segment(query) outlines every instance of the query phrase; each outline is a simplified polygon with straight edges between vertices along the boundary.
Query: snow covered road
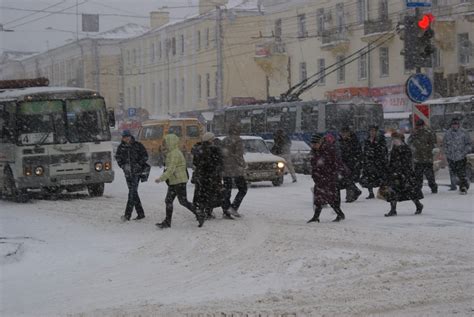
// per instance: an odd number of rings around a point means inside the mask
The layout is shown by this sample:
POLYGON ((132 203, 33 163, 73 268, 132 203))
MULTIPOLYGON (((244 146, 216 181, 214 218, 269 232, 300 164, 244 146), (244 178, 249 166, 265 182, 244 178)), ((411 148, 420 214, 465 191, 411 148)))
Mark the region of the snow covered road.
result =
MULTIPOLYGON (((320 224, 305 224, 312 215, 310 188, 312 184, 309 176, 299 175, 299 183, 291 184, 288 178, 282 187, 272 187, 269 182, 251 186, 241 208, 243 218, 233 221, 221 219, 222 211, 216 210, 218 219, 207 222, 200 229, 192 215, 176 202, 172 229, 159 230, 153 225, 164 217, 165 185, 150 182, 140 185, 140 193, 147 217, 139 222, 122 223, 120 219, 126 202, 127 190, 122 174, 119 170, 115 183, 106 187, 106 196, 96 199, 75 195, 66 200, 35 200, 24 205, 0 200, 0 316, 151 316, 245 314, 314 316, 325 315, 445 315, 470 316, 474 315, 474 231, 473 190, 465 197, 449 191, 447 186, 440 186, 440 193, 434 196, 425 187, 424 211, 421 216, 413 216, 414 208, 411 202, 399 204, 399 216, 387 219, 382 215, 390 208, 386 202, 360 198, 356 203, 342 205, 347 219, 339 224, 330 222, 335 217, 330 209, 323 209, 320 224)), ((160 174, 160 170, 154 167, 150 180, 160 174)), ((193 186, 188 184, 188 198, 192 197, 193 186)), ((439 182, 447 184, 446 174, 442 174, 439 182)))

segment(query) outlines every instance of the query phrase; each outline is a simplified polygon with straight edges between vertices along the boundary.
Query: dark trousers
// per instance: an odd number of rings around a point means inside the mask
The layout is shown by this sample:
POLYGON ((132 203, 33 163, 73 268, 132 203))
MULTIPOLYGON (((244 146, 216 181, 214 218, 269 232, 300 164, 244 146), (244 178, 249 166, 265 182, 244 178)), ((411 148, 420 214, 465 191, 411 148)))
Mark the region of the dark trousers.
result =
POLYGON ((189 210, 194 214, 196 214, 196 210, 193 204, 187 200, 186 183, 180 183, 182 184, 170 185, 169 184, 167 194, 165 199, 166 209, 166 217, 165 221, 167 221, 169 225, 171 223, 173 211, 173 202, 177 196, 180 204, 189 210))
POLYGON ((428 184, 432 191, 437 191, 437 187, 438 187, 436 183, 435 178, 433 167, 433 163, 415 163, 414 165, 415 177, 417 186, 421 189, 423 185, 423 176, 425 176, 428 182, 428 184))
POLYGON ((125 217, 130 220, 134 207, 136 211, 139 218, 145 216, 144 214, 144 210, 141 203, 138 193, 138 188, 140 180, 140 175, 135 175, 127 177, 126 176, 126 180, 129 191, 128 195, 128 199, 125 212, 125 217))
POLYGON ((353 180, 347 180, 346 191, 346 200, 349 201, 355 200, 359 195, 360 197, 361 192, 353 180))
POLYGON ((469 188, 469 184, 466 177, 466 170, 467 160, 465 157, 465 159, 457 161, 448 160, 449 167, 452 171, 455 176, 459 179, 459 184, 461 191, 462 189, 466 190, 469 188))
MULTIPOLYGON (((339 218, 344 218, 345 216, 343 212, 342 213, 341 205, 340 190, 337 190, 336 201, 330 204, 329 204, 335 212, 339 218)), ((323 207, 323 205, 318 204, 314 204, 314 214, 313 218, 318 219, 319 219, 319 217, 323 207)))
POLYGON ((242 201, 246 194, 248 190, 246 180, 242 175, 238 177, 224 177, 223 180, 224 185, 223 198, 223 202, 222 207, 224 211, 228 211, 231 207, 237 211, 240 206, 242 201), (238 189, 238 192, 233 202, 231 204, 231 195, 233 183, 234 182, 238 189))

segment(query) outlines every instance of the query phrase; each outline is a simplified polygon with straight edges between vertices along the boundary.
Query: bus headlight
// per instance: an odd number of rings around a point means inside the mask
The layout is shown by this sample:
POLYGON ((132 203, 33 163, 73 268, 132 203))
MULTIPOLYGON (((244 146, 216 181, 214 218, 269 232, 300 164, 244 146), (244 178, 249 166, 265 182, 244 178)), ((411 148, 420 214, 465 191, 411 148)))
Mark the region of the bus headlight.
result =
POLYGON ((285 166, 286 165, 282 162, 278 162, 277 165, 277 166, 279 169, 283 169, 285 166))
POLYGON ((25 167, 24 168, 24 175, 26 176, 30 176, 34 173, 32 173, 32 168, 29 166, 25 167))
POLYGON ((104 163, 104 169, 107 171, 111 170, 112 166, 111 162, 108 162, 108 161, 104 163))
POLYGON ((42 176, 44 173, 44 168, 41 166, 39 166, 35 168, 34 173, 37 176, 42 176))
POLYGON ((103 164, 101 162, 97 162, 96 164, 95 162, 95 169, 98 173, 99 172, 103 170, 103 164))

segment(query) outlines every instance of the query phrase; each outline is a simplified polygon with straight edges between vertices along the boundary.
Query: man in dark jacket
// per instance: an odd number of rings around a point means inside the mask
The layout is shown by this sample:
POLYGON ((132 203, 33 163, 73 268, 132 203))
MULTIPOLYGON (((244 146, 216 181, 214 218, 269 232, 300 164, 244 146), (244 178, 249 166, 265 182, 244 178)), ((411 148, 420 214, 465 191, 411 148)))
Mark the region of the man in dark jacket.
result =
POLYGON ((436 183, 433 167, 433 151, 436 146, 436 134, 428 128, 426 127, 423 120, 419 119, 414 126, 416 126, 415 130, 408 140, 408 144, 411 148, 413 152, 415 177, 417 183, 421 190, 423 183, 423 174, 428 181, 428 184, 434 194, 438 192, 438 187, 436 183))
POLYGON ((356 201, 361 194, 361 190, 357 187, 355 183, 359 181, 361 169, 362 155, 362 150, 360 144, 356 135, 349 127, 345 127, 341 129, 339 144, 342 162, 343 162, 350 172, 349 176, 342 180, 343 186, 341 187, 346 188, 346 202, 350 203, 356 201))
POLYGON ((369 128, 369 136, 364 144, 363 159, 362 168, 363 166, 362 176, 360 182, 362 186, 368 189, 370 195, 365 199, 374 199, 375 197, 373 189, 380 186, 385 178, 388 162, 388 152, 384 135, 380 133, 378 127, 372 124, 369 128))
POLYGON ((148 155, 145 147, 132 136, 129 130, 124 130, 122 133, 122 141, 117 150, 115 158, 119 166, 123 169, 129 191, 125 214, 121 217, 122 221, 130 221, 134 206, 138 216, 133 220, 138 220, 144 218, 145 214, 138 193, 138 188, 142 173, 146 166, 146 163, 148 159, 148 155))

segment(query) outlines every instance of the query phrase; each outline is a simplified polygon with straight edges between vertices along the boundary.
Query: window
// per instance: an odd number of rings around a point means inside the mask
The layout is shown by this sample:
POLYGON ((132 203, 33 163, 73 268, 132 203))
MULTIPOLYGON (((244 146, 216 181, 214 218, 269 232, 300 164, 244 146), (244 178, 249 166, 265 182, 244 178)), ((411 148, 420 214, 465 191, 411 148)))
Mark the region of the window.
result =
POLYGON ((324 84, 325 82, 325 59, 318 59, 318 75, 320 79, 319 82, 320 84, 324 84))
POLYGON ((183 136, 182 135, 182 127, 180 126, 170 126, 168 130, 168 134, 174 134, 179 137, 183 136))
POLYGON ((338 62, 337 68, 338 66, 337 75, 337 82, 339 83, 343 83, 345 80, 345 72, 344 57, 343 55, 339 55, 338 57, 337 55, 337 64, 338 62))
POLYGON ((388 4, 387 0, 380 0, 379 3, 379 16, 380 20, 384 20, 388 19, 388 4))
POLYGON ((210 75, 208 72, 206 75, 206 97, 209 98, 210 98, 210 75))
POLYGON ((163 98, 162 100, 163 90, 163 85, 162 81, 159 82, 158 93, 158 104, 159 108, 162 108, 162 102, 163 98))
POLYGON ((307 73, 306 62, 301 62, 300 65, 300 81, 303 81, 307 79, 307 73))
POLYGON ((209 48, 210 44, 210 29, 208 28, 206 29, 206 33, 205 44, 206 48, 209 48))
POLYGON ((131 57, 130 50, 127 50, 127 64, 129 65, 131 62, 131 57))
POLYGON ((133 104, 132 106, 136 107, 137 103, 137 88, 135 87, 133 87, 133 104))
POLYGON ((135 48, 133 50, 133 64, 136 65, 137 61, 137 52, 135 48))
POLYGON ((143 94, 143 90, 141 84, 139 87, 138 105, 138 107, 142 107, 143 105, 142 100, 143 94))
POLYGON ((163 138, 164 127, 162 126, 150 126, 148 127, 144 127, 142 134, 144 139, 146 140, 159 139, 163 138))
POLYGON ((127 88, 127 99, 126 97, 127 106, 130 106, 131 104, 131 89, 129 88, 127 88))
POLYGON ((140 46, 138 49, 137 58, 138 56, 138 65, 142 65, 142 50, 140 46))
POLYGON ((358 0, 357 3, 357 22, 359 23, 363 23, 365 20, 365 0, 358 0))
POLYGON ((344 3, 338 3, 337 5, 336 3, 337 25, 337 30, 340 34, 341 33, 344 31, 345 22, 344 11, 344 3))
POLYGON ((433 58, 433 63, 432 63, 434 68, 438 68, 441 67, 441 51, 440 49, 435 47, 434 49, 433 58))
POLYGON ((306 23, 306 18, 305 14, 301 14, 297 16, 298 22, 298 37, 305 37, 307 36, 306 23))
POLYGON ((317 31, 319 35, 322 35, 324 31, 325 27, 325 21, 324 12, 324 8, 319 8, 317 12, 317 31))
POLYGON ((282 31, 282 19, 277 19, 275 22, 275 29, 274 31, 275 41, 281 41, 282 31))
POLYGON ((7 143, 14 142, 14 128, 16 120, 14 120, 14 114, 16 109, 15 104, 0 104, 0 143, 7 143))
POLYGON ((189 137, 194 138, 198 138, 200 135, 199 127, 197 126, 187 126, 186 129, 186 136, 189 137))
POLYGON ((150 62, 153 63, 154 63, 155 59, 155 45, 153 42, 150 47, 150 62))
POLYGON ((197 88, 196 86, 197 92, 197 94, 199 101, 202 97, 202 80, 201 75, 198 75, 197 80, 197 88))
POLYGON ((177 78, 173 79, 173 96, 174 100, 173 100, 175 105, 178 105, 178 98, 177 91, 178 93, 177 86, 177 79, 175 79, 177 78))
POLYGON ((175 56, 176 54, 176 39, 177 38, 173 37, 171 43, 172 55, 175 56))
POLYGON ((458 34, 458 58, 459 64, 464 65, 469 64, 470 60, 470 54, 472 49, 472 45, 469 40, 469 34, 467 33, 460 33, 462 34, 458 34))
POLYGON ((183 107, 185 103, 185 79, 183 78, 181 78, 180 91, 180 103, 183 107))
POLYGON ((201 32, 198 30, 196 33, 196 49, 199 50, 201 49, 201 32))
POLYGON ((380 76, 383 77, 389 76, 389 51, 387 47, 382 47, 380 48, 379 49, 379 58, 380 66, 379 64, 380 70, 380 76))
POLYGON ((367 79, 367 54, 361 54, 359 58, 358 69, 358 74, 359 80, 366 79, 367 79))
POLYGON ((152 104, 154 109, 155 108, 156 102, 156 90, 155 92, 156 88, 156 84, 154 81, 151 85, 151 106, 152 104))
POLYGON ((180 39, 181 55, 184 55, 185 49, 185 42, 184 35, 180 35, 180 39))
POLYGON ((162 58, 162 43, 160 40, 159 45, 158 51, 159 57, 160 61, 162 58))

